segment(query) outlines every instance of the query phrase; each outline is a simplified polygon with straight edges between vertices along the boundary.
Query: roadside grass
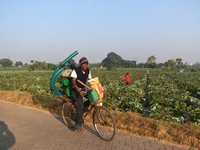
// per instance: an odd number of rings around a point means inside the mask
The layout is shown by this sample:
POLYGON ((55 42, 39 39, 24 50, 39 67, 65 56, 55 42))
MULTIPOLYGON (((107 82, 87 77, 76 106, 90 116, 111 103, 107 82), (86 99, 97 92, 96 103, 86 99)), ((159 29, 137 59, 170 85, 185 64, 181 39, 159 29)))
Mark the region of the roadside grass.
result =
MULTIPOLYGON (((133 135, 137 135, 145 137, 157 139, 159 140, 166 141, 176 144, 184 145, 190 147, 196 148, 200 148, 200 127, 199 125, 195 125, 190 123, 186 124, 171 123, 164 121, 160 121, 148 118, 143 117, 141 114, 139 114, 132 112, 128 112, 124 113, 115 111, 112 111, 113 114, 116 121, 117 127, 117 129, 121 130, 125 132, 133 135)), ((62 101, 58 99, 50 99, 47 97, 37 97, 32 95, 28 93, 12 91, 0 91, 0 100, 2 101, 14 103, 47 111, 53 114, 57 115, 61 115, 61 109, 62 111, 61 105, 62 101)), ((91 113, 87 116, 85 121, 88 122, 92 123, 92 113, 91 113)))
POLYGON ((35 108, 42 110, 47 111, 53 114, 56 114, 61 115, 61 109, 62 109, 61 105, 62 101, 58 99, 54 98, 56 99, 49 98, 45 96, 46 97, 38 97, 34 96, 29 93, 13 91, 0 91, 0 100, 2 101, 14 103, 21 105, 22 105, 35 108))

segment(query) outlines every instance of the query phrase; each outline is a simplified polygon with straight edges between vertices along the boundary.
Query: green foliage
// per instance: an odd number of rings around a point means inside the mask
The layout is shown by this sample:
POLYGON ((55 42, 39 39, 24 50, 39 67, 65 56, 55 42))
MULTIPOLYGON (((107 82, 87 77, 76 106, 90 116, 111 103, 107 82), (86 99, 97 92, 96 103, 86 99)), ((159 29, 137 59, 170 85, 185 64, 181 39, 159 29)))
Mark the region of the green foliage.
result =
POLYGON ((12 61, 9 59, 2 59, 1 58, 0 63, 3 67, 9 67, 13 65, 13 61, 12 61))
POLYGON ((20 61, 16 61, 15 66, 22 66, 24 64, 20 61))
POLYGON ((148 57, 147 62, 149 68, 156 68, 156 60, 155 62, 156 58, 156 57, 152 55, 153 56, 148 57))
POLYGON ((111 67, 112 68, 116 68, 114 67, 118 68, 122 67, 123 68, 135 68, 136 66, 136 61, 131 61, 122 59, 122 57, 118 55, 113 52, 109 52, 111 53, 108 53, 106 58, 104 59, 103 60, 101 63, 103 67, 107 67, 109 71, 111 67))
POLYGON ((140 100, 144 99, 145 92, 144 91, 141 87, 143 87, 145 83, 145 80, 141 80, 135 81, 135 83, 129 86, 120 86, 120 82, 117 80, 111 80, 108 85, 105 85, 103 86, 105 91, 107 100, 106 101, 106 105, 110 107, 110 108, 114 110, 125 111, 143 112, 142 104, 140 104, 140 100))
POLYGON ((29 71, 33 71, 38 70, 36 71, 41 70, 55 70, 57 66, 53 64, 44 62, 40 62, 36 61, 34 62, 32 59, 31 61, 32 65, 28 65, 28 69, 29 71))
POLYGON ((107 66, 107 70, 115 70, 117 68, 112 64, 108 64, 107 66))
POLYGON ((21 92, 27 92, 32 94, 35 96, 39 96, 54 97, 56 96, 51 95, 50 86, 49 88, 50 83, 50 79, 53 72, 33 72, 29 73, 28 71, 6 71, 1 71, 0 74, 0 90, 13 90, 21 92))
POLYGON ((199 72, 199 70, 194 68, 193 69, 192 67, 191 72, 199 72))
POLYGON ((169 67, 169 69, 173 69, 175 66, 176 62, 172 59, 171 59, 166 62, 165 63, 165 67, 169 67))
MULTIPOLYGON (((195 88, 195 85, 199 87, 200 83, 198 80, 192 80, 179 73, 152 73, 151 76, 151 84, 149 90, 149 94, 151 98, 150 101, 151 106, 150 107, 150 113, 152 118, 171 121, 175 121, 181 123, 194 122, 198 124, 200 123, 200 111, 199 113, 200 101, 196 96, 197 94, 198 88, 195 88), (190 81, 186 80, 190 79, 190 81)), ((200 78, 200 73, 199 76, 200 78)))
MULTIPOLYGON (((198 124, 200 123, 200 73, 187 73, 169 72, 157 70, 152 70, 150 69, 149 73, 144 69, 118 69, 114 70, 96 69, 91 70, 93 77, 99 77, 99 80, 103 87, 105 92, 105 97, 103 100, 105 106, 113 110, 124 111, 131 111, 140 113, 147 117, 153 118, 159 120, 163 120, 173 122, 185 123, 192 122, 198 124), (130 74, 131 85, 125 85, 125 76, 128 71, 130 74)), ((32 94, 38 97, 44 97, 50 101, 56 98, 56 95, 51 93, 50 88, 50 81, 53 71, 39 71, 35 72, 21 71, 0 71, 0 90, 11 90, 27 92, 32 94)), ((60 88, 61 86, 58 82, 55 87, 60 88)))
POLYGON ((181 58, 177 58, 176 60, 178 67, 179 70, 181 65, 182 59, 181 58))

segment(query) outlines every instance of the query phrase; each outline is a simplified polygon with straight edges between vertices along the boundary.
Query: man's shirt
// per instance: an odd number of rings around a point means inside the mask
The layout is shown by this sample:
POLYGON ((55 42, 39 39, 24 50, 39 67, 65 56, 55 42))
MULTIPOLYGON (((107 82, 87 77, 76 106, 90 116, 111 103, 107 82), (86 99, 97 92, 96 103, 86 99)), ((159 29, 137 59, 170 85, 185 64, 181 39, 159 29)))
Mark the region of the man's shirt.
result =
MULTIPOLYGON (((75 70, 72 71, 70 76, 76 78, 77 78, 77 74, 75 70)), ((90 70, 89 72, 88 79, 91 79, 92 78, 90 70)), ((82 71, 84 75, 86 73, 82 71)))

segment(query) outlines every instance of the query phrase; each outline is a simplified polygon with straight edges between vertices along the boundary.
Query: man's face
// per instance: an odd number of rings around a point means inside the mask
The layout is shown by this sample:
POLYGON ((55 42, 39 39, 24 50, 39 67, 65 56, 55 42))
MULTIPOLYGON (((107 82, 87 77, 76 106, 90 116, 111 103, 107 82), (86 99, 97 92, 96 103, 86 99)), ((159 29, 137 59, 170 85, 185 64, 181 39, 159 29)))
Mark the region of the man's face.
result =
POLYGON ((82 70, 86 70, 88 65, 87 63, 83 63, 85 64, 81 64, 80 66, 82 70))

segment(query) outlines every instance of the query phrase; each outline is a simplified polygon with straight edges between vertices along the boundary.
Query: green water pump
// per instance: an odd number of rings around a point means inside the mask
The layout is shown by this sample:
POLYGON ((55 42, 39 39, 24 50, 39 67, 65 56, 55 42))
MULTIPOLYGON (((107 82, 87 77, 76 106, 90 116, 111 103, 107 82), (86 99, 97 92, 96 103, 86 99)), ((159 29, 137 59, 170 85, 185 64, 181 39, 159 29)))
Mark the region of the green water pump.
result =
MULTIPOLYGON (((63 92, 62 91, 55 88, 55 81, 58 76, 63 70, 68 69, 73 69, 69 66, 71 65, 66 65, 69 60, 70 60, 78 54, 78 52, 76 51, 69 56, 57 67, 52 75, 50 85, 50 89, 52 90, 54 94, 59 95, 63 95, 63 92)), ((58 81, 56 81, 60 83, 64 86, 72 86, 70 85, 71 83, 69 79, 58 78, 58 81)), ((70 89, 69 87, 68 89, 65 90, 67 91, 65 91, 67 95, 69 95, 70 89)))

